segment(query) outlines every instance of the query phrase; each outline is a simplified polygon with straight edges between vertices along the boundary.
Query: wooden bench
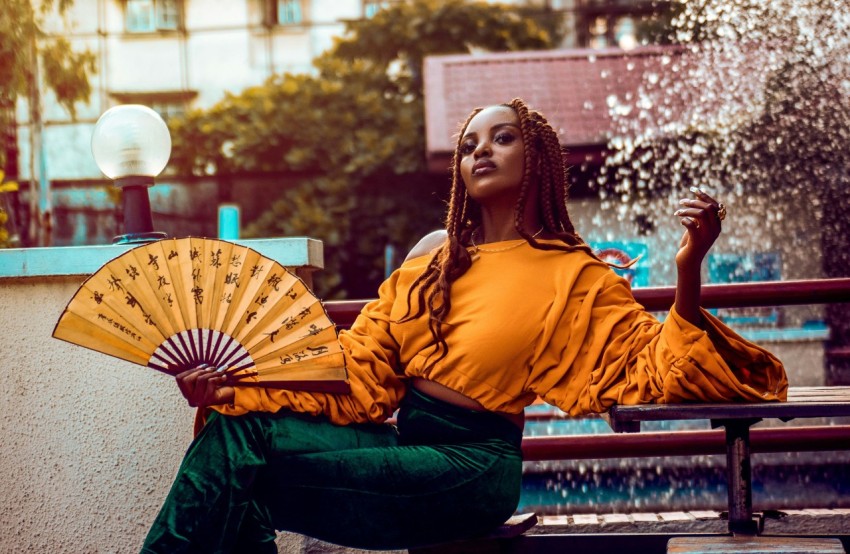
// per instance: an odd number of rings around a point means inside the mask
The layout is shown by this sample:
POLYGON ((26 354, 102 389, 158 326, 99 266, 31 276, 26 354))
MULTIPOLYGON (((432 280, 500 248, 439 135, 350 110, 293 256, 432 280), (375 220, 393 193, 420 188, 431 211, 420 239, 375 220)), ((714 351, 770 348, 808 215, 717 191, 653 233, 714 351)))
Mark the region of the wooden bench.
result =
POLYGON ((787 402, 756 403, 660 404, 625 406, 614 406, 606 416, 614 432, 639 432, 641 421, 659 421, 709 419, 714 427, 725 427, 726 442, 729 531, 734 534, 757 534, 762 530, 763 521, 760 516, 754 517, 752 505, 752 489, 750 439, 750 426, 766 418, 771 418, 783 421, 799 418, 830 418, 850 415, 850 387, 790 387, 787 402))

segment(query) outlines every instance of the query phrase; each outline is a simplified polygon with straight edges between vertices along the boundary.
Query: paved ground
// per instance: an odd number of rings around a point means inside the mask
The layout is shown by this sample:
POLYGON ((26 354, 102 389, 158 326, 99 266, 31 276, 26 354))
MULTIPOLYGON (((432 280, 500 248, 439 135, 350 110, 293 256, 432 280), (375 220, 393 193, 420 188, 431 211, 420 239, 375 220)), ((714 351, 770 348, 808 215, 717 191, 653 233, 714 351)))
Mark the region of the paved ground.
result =
MULTIPOLYGON (((719 512, 711 511, 680 512, 613 514, 585 514, 569 516, 542 516, 538 524, 527 533, 534 534, 613 533, 678 533, 683 532, 706 533, 725 533, 726 523, 719 512)), ((809 509, 805 510, 784 510, 770 514, 765 520, 765 534, 815 535, 846 534, 850 531, 850 509, 809 509)), ((371 551, 348 549, 296 535, 282 534, 278 540, 280 554, 360 554, 371 551)), ((406 554, 406 551, 383 551, 390 554, 406 554)))

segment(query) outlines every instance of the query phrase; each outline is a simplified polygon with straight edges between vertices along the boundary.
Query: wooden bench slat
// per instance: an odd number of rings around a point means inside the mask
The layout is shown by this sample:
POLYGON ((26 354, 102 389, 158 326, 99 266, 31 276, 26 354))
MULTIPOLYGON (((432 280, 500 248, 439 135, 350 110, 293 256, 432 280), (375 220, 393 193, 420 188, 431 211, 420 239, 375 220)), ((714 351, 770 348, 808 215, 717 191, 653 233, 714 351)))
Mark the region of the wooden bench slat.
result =
POLYGON ((850 400, 850 386, 841 386, 795 387, 791 386, 788 390, 788 401, 791 402, 803 401, 801 402, 820 401, 846 401, 850 400))
POLYGON ((710 536, 704 537, 690 536, 688 537, 674 537, 668 541, 667 554, 737 554, 742 553, 759 554, 846 554, 840 540, 833 538, 770 536, 710 536))
POLYGON ((744 403, 695 403, 669 404, 618 405, 611 408, 609 417, 614 423, 637 421, 686 419, 742 419, 779 418, 788 419, 800 417, 827 417, 850 416, 850 387, 797 387, 789 389, 789 397, 787 402, 744 403))

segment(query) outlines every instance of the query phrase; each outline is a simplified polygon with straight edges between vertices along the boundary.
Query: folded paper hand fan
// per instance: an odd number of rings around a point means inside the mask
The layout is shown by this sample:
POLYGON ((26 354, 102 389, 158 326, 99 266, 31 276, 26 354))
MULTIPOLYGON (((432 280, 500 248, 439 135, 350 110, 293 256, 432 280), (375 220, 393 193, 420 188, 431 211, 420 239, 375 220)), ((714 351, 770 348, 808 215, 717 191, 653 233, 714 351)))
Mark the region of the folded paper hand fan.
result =
POLYGON ((82 284, 60 317, 53 332, 54 337, 173 375, 204 362, 227 373, 227 384, 328 392, 349 392, 343 356, 334 325, 321 304, 303 282, 278 263, 245 246, 219 240, 200 238, 158 240, 128 251, 105 264, 82 284))

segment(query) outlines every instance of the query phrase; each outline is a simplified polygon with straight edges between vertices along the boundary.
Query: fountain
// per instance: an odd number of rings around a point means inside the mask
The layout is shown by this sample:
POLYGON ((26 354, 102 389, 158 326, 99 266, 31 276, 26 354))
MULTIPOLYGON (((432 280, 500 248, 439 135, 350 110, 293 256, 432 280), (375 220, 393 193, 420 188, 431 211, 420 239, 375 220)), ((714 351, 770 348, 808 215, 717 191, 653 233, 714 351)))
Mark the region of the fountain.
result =
MULTIPOLYGON (((688 0, 674 20, 671 39, 677 46, 657 59, 635 94, 606 99, 615 127, 608 143, 610 153, 595 185, 608 216, 650 227, 659 235, 654 243, 670 249, 650 256, 651 271, 666 272, 683 229, 666 221, 690 186, 700 186, 728 206, 730 215, 716 249, 731 255, 776 251, 782 255, 759 263, 765 267, 738 268, 744 275, 726 275, 727 280, 770 278, 797 279, 848 276, 850 272, 850 33, 850 13, 829 0, 688 0)), ((526 475, 521 508, 552 513, 725 509, 724 459, 703 455, 696 460, 675 459, 583 460, 537 463, 526 475)), ((843 507, 850 505, 850 475, 847 452, 773 454, 756 456, 754 501, 762 508, 843 507)), ((850 312, 846 306, 787 310, 785 324, 803 324, 809 319, 824 319, 833 333, 827 344, 826 383, 848 384, 850 372, 846 358, 830 358, 829 349, 850 346, 850 312)), ((582 431, 575 424, 555 422, 533 432, 556 434, 560 425, 572 426, 565 432, 604 432, 591 420, 582 431)))
MULTIPOLYGON (((794 278, 846 275, 850 269, 848 244, 826 236, 848 232, 847 170, 850 166, 850 41, 850 14, 827 0, 689 0, 673 23, 672 38, 679 46, 678 55, 662 57, 660 71, 645 74, 643 85, 632 98, 608 98, 608 104, 616 129, 607 146, 613 152, 596 184, 605 204, 621 218, 642 215, 653 218, 673 211, 675 203, 693 185, 703 187, 726 203, 734 214, 723 233, 731 233, 728 249, 751 252, 755 244, 768 251, 780 240, 799 250, 802 264, 816 271, 821 265, 810 264, 812 225, 822 227, 825 276, 814 273, 794 278)), ((677 244, 675 228, 666 243, 677 244)), ((793 266, 798 260, 785 260, 785 266, 793 266)))

